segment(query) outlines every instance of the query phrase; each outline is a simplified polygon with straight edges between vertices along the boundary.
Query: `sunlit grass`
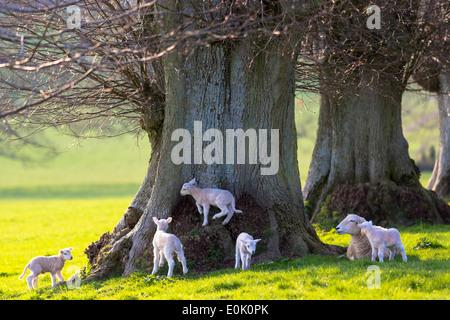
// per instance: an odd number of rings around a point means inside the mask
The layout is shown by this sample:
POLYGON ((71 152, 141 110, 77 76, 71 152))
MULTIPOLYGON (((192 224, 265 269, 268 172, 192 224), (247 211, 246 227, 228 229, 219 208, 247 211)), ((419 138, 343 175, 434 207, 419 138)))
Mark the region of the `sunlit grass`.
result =
MULTIPOLYGON (((0 299, 285 299, 450 299, 450 279, 448 258, 450 254, 450 226, 418 225, 399 229, 409 258, 406 264, 398 256, 393 262, 373 263, 369 259, 350 261, 343 257, 311 255, 296 259, 281 259, 254 265, 250 271, 225 269, 205 274, 198 274, 192 271, 183 277, 178 262, 173 279, 166 279, 167 266, 160 270, 157 277, 144 273, 135 273, 126 278, 118 277, 85 283, 78 289, 70 290, 65 286, 52 290, 49 275, 41 276, 38 290, 30 291, 25 282, 17 279, 29 259, 37 255, 55 254, 59 248, 73 246, 74 259, 66 264, 63 274, 67 279, 75 270, 84 266, 87 260, 83 252, 89 243, 98 239, 102 233, 112 229, 120 218, 131 198, 38 200, 0 200, 0 228, 2 247, 0 254, 0 299), (367 268, 374 264, 380 267, 380 289, 368 289, 367 284, 368 279, 367 268), (441 247, 424 247, 420 249, 413 249, 425 238, 441 247)), ((323 242, 347 246, 351 237, 337 235, 334 231, 326 232, 315 226, 323 242)))

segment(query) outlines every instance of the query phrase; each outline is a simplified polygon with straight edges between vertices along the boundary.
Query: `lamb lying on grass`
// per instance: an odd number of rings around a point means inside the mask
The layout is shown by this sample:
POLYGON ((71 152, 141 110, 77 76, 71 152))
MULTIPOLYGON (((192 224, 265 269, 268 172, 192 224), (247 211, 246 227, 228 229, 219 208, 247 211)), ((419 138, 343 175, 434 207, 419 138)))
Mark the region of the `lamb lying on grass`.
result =
POLYGON ((30 289, 37 288, 37 284, 39 275, 47 272, 51 274, 52 286, 55 286, 56 282, 55 274, 60 281, 64 281, 63 277, 61 272, 64 266, 66 260, 73 260, 71 253, 72 248, 68 248, 66 249, 62 249, 59 251, 59 255, 51 256, 39 256, 32 259, 30 261, 26 266, 23 272, 18 279, 21 280, 24 276, 28 268, 32 272, 27 277, 27 283, 30 289))
POLYGON ((389 250, 389 261, 393 260, 395 255, 396 249, 400 251, 403 259, 406 263, 407 259, 404 247, 401 240, 400 234, 398 230, 394 228, 386 229, 378 226, 374 226, 371 221, 366 221, 358 225, 361 229, 361 233, 365 234, 369 240, 371 244, 372 250, 372 261, 375 261, 377 254, 380 262, 383 262, 384 252, 386 248, 389 250))
MULTIPOLYGON (((357 225, 366 221, 364 218, 359 216, 355 214, 349 214, 336 228, 336 230, 339 235, 346 234, 350 234, 351 238, 350 243, 347 250, 347 256, 349 260, 354 260, 371 257, 372 248, 368 238, 365 234, 361 233, 361 227, 357 225)), ((384 255, 389 255, 389 250, 385 249, 384 255)))
POLYGON ((156 274, 158 270, 158 266, 161 267, 164 265, 164 256, 168 263, 169 267, 167 278, 172 278, 175 262, 173 258, 173 252, 176 251, 178 259, 182 263, 183 269, 183 273, 186 274, 188 270, 181 242, 175 235, 166 232, 168 225, 172 220, 172 218, 164 219, 159 220, 155 217, 153 217, 153 220, 157 226, 157 231, 156 231, 153 239, 154 255, 154 266, 152 274, 156 274))
POLYGON ((236 241, 236 250, 235 257, 236 261, 235 265, 235 269, 238 269, 240 266, 240 262, 242 262, 242 270, 247 270, 250 268, 252 255, 254 254, 256 249, 256 245, 261 239, 254 240, 252 236, 247 233, 240 233, 236 241))
POLYGON ((202 189, 195 186, 195 178, 189 182, 184 184, 180 192, 181 195, 191 195, 194 197, 199 213, 204 215, 204 220, 202 226, 206 226, 208 223, 208 215, 210 206, 213 205, 221 209, 221 212, 214 215, 212 219, 216 219, 221 217, 227 215, 226 219, 222 222, 222 226, 228 223, 232 217, 234 212, 241 213, 243 211, 235 209, 235 200, 233 196, 229 191, 220 189, 206 188, 202 189))

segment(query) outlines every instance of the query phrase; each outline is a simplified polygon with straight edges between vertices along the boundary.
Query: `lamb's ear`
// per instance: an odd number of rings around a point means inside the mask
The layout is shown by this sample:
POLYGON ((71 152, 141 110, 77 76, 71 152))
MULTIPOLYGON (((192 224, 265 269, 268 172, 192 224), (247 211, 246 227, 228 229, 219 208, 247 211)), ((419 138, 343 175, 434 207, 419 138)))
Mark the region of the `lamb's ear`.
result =
POLYGON ((190 184, 196 184, 196 181, 194 177, 189 183, 190 184))
POLYGON ((256 243, 262 240, 263 239, 255 239, 254 242, 256 243))
POLYGON ((59 254, 63 254, 63 250, 62 248, 59 252, 59 254))
POLYGON ((238 240, 247 245, 248 244, 247 240, 243 239, 240 239, 238 240))
POLYGON ((71 247, 67 249, 71 250, 69 251, 72 251, 74 249, 71 247))
POLYGON ((169 223, 172 221, 172 217, 169 217, 169 219, 168 217, 166 221, 169 223))
POLYGON ((158 225, 159 221, 156 217, 153 217, 153 219, 154 223, 158 225))
POLYGON ((373 225, 372 221, 369 221, 369 225, 373 226, 371 225, 373 225))

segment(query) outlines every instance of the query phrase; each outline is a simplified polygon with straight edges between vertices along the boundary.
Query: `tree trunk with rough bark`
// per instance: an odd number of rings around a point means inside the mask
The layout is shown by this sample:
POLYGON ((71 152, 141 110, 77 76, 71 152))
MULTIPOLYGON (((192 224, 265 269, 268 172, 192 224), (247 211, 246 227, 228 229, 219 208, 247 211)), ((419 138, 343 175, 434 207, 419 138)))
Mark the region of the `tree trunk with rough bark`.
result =
POLYGON ((370 88, 367 84, 337 95, 321 95, 320 113, 315 147, 309 171, 303 192, 311 212, 311 220, 325 220, 329 223, 336 223, 345 215, 352 212, 381 224, 395 224, 422 219, 428 221, 440 222, 449 221, 449 207, 424 189, 419 182, 420 173, 408 153, 408 144, 403 135, 401 123, 401 100, 404 89, 401 84, 393 83, 389 86, 384 86, 383 90, 370 88))
POLYGON ((440 74, 439 79, 438 105, 439 111, 439 126, 440 132, 438 153, 432 175, 427 185, 427 189, 435 191, 440 196, 445 199, 450 199, 450 116, 449 93, 449 76, 445 74, 440 74))
MULTIPOLYGON (((152 152, 147 175, 129 208, 113 232, 89 247, 94 250, 91 261, 92 277, 105 276, 117 272, 127 276, 136 269, 143 260, 151 261, 151 242, 156 228, 151 217, 166 218, 172 215, 174 219, 172 231, 182 240, 187 258, 195 259, 195 254, 202 254, 200 247, 206 242, 210 246, 204 249, 210 255, 215 252, 225 260, 233 259, 233 246, 239 232, 247 232, 264 239, 260 243, 263 252, 259 260, 272 259, 281 255, 304 255, 308 253, 332 254, 341 253, 346 249, 326 245, 321 242, 305 215, 297 161, 297 142, 294 118, 294 56, 281 52, 281 48, 271 48, 273 53, 255 52, 245 40, 231 43, 219 43, 206 47, 198 47, 186 54, 175 52, 168 54, 164 59, 165 85, 166 93, 164 122, 161 129, 148 132, 151 138, 152 152), (194 176, 200 187, 211 187, 229 190, 236 197, 236 207, 245 212, 241 214, 236 213, 227 225, 221 226, 222 219, 212 220, 213 208, 210 212, 210 225, 202 227, 193 199, 180 197, 180 190, 184 182, 190 181, 194 176), (231 164, 230 159, 243 150, 239 149, 236 140, 231 155, 228 148, 227 129, 256 129, 258 148, 250 152, 246 143, 245 164, 231 164), (177 128, 189 131, 193 153, 188 157, 192 164, 174 164, 172 152, 180 140, 172 141, 172 134, 177 128), (214 156, 222 163, 205 164, 206 148, 220 137, 205 137, 199 143, 194 140, 200 123, 202 135, 207 129, 216 129, 223 134, 223 155, 216 148, 214 156), (276 161, 280 167, 272 174, 263 175, 261 169, 276 165, 276 161), (193 251, 189 249, 196 235, 200 235, 193 251), (261 155, 264 150, 273 163, 267 163, 261 155), (196 155, 199 148, 203 153, 203 160, 196 155), (195 222, 190 229, 176 221, 186 224, 195 222), (252 157, 257 157, 257 164, 249 163, 252 157), (278 139, 271 129, 278 130, 278 139), (262 135, 262 130, 267 130, 267 136, 262 135), (260 142, 267 142, 265 148, 260 142)), ((176 151, 175 156, 184 156, 183 152, 176 151)))
POLYGON ((408 144, 402 133, 401 110, 402 95, 412 68, 412 63, 417 57, 416 27, 420 17, 417 13, 420 8, 420 1, 398 1, 394 7, 391 2, 383 1, 376 4, 381 7, 380 28, 364 29, 364 22, 368 21, 365 13, 371 1, 354 1, 352 7, 343 9, 334 3, 330 3, 330 12, 336 13, 328 18, 323 29, 323 54, 320 65, 321 73, 321 103, 316 142, 309 171, 303 191, 312 220, 327 221, 328 226, 335 226, 347 214, 352 212, 380 224, 398 224, 420 220, 431 222, 448 222, 450 218, 450 207, 420 185, 420 172, 408 155, 408 144))

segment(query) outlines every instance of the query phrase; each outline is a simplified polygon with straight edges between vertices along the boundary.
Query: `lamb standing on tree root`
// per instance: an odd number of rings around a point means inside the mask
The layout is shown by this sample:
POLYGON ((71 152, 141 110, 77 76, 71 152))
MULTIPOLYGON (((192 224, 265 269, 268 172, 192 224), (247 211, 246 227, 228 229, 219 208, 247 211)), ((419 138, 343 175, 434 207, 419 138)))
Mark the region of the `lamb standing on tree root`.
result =
POLYGON ((154 255, 154 266, 152 274, 156 274, 158 270, 158 266, 162 267, 164 263, 164 256, 167 261, 169 266, 168 274, 167 276, 168 278, 172 277, 174 268, 175 262, 173 258, 173 252, 176 251, 178 259, 182 264, 183 268, 183 273, 186 274, 188 270, 181 242, 175 235, 166 232, 168 225, 172 220, 172 218, 164 219, 159 220, 155 217, 153 217, 153 220, 157 226, 157 231, 156 231, 153 239, 154 255))
POLYGON ((202 226, 206 226, 208 223, 208 217, 209 209, 211 205, 217 206, 222 211, 214 215, 212 219, 216 219, 221 217, 227 215, 226 219, 222 222, 222 226, 228 223, 232 217, 234 212, 241 213, 243 211, 235 209, 235 200, 233 196, 229 191, 220 189, 206 188, 202 189, 195 186, 196 182, 194 177, 190 182, 184 184, 180 192, 181 195, 191 195, 194 197, 199 213, 204 215, 204 221, 202 226))
POLYGON ((400 234, 398 230, 394 228, 386 229, 379 226, 374 226, 371 221, 366 221, 358 225, 361 229, 361 233, 365 234, 369 240, 372 248, 372 261, 376 260, 377 255, 380 262, 383 262, 384 252, 386 248, 389 250, 389 260, 392 261, 395 255, 396 249, 400 251, 403 261, 407 262, 407 258, 404 247, 401 240, 400 234))
POLYGON ((39 275, 47 272, 51 274, 52 286, 55 286, 56 282, 56 275, 60 281, 64 281, 63 277, 61 273, 65 263, 65 261, 73 259, 71 252, 72 248, 68 248, 66 249, 62 249, 59 251, 59 255, 51 256, 39 256, 32 259, 30 261, 26 266, 23 272, 18 279, 21 280, 24 276, 28 268, 32 272, 27 277, 27 283, 30 289, 36 289, 39 275))
POLYGON ((236 252, 235 257, 236 261, 235 265, 235 269, 238 269, 240 266, 240 262, 242 262, 242 270, 247 270, 250 268, 252 255, 254 254, 256 249, 256 245, 261 239, 254 240, 253 237, 248 234, 243 232, 238 237, 236 241, 236 252))

